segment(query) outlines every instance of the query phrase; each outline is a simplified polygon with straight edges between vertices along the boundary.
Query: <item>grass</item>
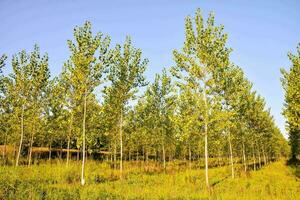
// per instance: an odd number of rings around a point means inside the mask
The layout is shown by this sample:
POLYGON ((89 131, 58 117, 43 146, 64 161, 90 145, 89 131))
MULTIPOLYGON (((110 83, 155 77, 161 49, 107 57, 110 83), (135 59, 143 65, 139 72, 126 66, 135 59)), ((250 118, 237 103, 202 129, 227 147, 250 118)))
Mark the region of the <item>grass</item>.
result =
POLYGON ((141 164, 131 163, 125 163, 123 179, 120 181, 118 171, 111 169, 109 163, 101 163, 94 161, 88 161, 86 168, 86 185, 83 187, 79 185, 79 180, 80 164, 76 162, 72 162, 69 167, 62 163, 49 164, 45 163, 29 167, 23 166, 16 168, 12 166, 4 166, 0 168, 0 199, 110 199, 252 199, 288 199, 295 200, 300 199, 300 179, 295 175, 299 169, 286 166, 284 161, 279 161, 271 164, 257 171, 253 171, 246 174, 239 169, 236 169, 238 178, 232 179, 230 175, 230 169, 228 166, 209 169, 210 182, 212 186, 209 192, 205 186, 204 169, 194 169, 190 170, 177 167, 179 163, 169 163, 167 172, 165 174, 162 169, 151 162, 147 168, 141 164))

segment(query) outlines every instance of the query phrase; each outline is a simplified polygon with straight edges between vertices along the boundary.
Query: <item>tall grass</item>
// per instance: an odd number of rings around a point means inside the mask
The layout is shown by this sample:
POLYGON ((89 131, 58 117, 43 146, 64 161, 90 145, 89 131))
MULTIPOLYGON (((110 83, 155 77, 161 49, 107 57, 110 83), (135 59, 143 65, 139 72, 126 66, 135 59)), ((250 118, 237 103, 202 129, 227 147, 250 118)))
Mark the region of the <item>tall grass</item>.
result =
POLYGON ((23 166, 17 168, 12 166, 4 166, 0 168, 0 199, 110 199, 292 199, 300 199, 300 183, 295 174, 295 170, 286 166, 283 161, 273 163, 257 171, 244 174, 239 165, 236 170, 238 177, 235 179, 231 179, 229 166, 213 168, 209 170, 211 189, 207 190, 205 184, 204 170, 185 167, 178 163, 168 163, 168 167, 165 173, 161 166, 151 161, 147 166, 145 163, 125 163, 124 178, 120 181, 118 170, 113 170, 109 162, 102 163, 94 161, 88 161, 86 171, 87 184, 83 187, 79 185, 80 164, 74 161, 67 167, 65 163, 55 161, 51 163, 43 163, 29 167, 23 166))

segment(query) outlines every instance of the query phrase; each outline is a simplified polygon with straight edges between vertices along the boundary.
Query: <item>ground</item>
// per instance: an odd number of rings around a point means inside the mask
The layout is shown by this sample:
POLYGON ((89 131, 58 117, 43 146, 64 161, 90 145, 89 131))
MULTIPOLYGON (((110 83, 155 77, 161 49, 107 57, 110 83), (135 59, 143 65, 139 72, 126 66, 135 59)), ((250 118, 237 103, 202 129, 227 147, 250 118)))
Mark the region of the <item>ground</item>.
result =
POLYGON ((65 162, 56 160, 51 163, 43 163, 29 167, 25 166, 16 167, 10 166, 2 166, 0 169, 0 199, 99 199, 208 199, 272 199, 295 200, 300 199, 300 168, 292 167, 286 165, 284 160, 277 161, 266 166, 259 170, 246 173, 242 173, 242 167, 237 166, 235 179, 231 178, 230 170, 229 166, 213 168, 209 170, 211 188, 208 191, 205 186, 205 178, 203 169, 194 169, 190 170, 176 163, 169 163, 166 173, 159 167, 154 165, 154 163, 150 163, 148 168, 144 163, 125 163, 125 169, 122 180, 117 170, 111 169, 110 163, 101 163, 94 161, 88 161, 86 167, 86 185, 81 187, 79 183, 80 167, 80 163, 74 161, 67 167, 65 162))

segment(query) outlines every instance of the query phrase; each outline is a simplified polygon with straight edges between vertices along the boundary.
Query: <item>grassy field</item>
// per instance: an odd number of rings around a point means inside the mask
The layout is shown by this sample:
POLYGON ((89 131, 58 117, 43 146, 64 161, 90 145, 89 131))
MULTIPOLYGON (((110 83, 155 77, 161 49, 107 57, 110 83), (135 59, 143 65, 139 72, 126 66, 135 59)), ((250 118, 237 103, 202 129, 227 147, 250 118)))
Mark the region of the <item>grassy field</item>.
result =
POLYGON ((161 168, 156 166, 152 163, 148 168, 141 164, 133 163, 125 163, 125 167, 124 178, 120 181, 118 172, 111 169, 109 163, 100 163, 93 161, 88 161, 86 174, 87 180, 87 184, 83 187, 79 185, 79 176, 80 164, 75 162, 71 163, 69 167, 62 163, 55 161, 57 163, 35 165, 30 167, 22 166, 17 168, 10 166, 0 167, 0 199, 109 199, 252 199, 288 199, 295 200, 300 199, 300 180, 299 178, 300 170, 286 166, 284 161, 279 161, 264 167, 260 170, 247 173, 242 173, 240 169, 236 169, 237 175, 236 179, 231 179, 229 167, 221 167, 210 169, 209 172, 211 187, 210 192, 205 189, 204 169, 194 169, 190 170, 181 168, 175 163, 169 164, 165 174, 161 168))

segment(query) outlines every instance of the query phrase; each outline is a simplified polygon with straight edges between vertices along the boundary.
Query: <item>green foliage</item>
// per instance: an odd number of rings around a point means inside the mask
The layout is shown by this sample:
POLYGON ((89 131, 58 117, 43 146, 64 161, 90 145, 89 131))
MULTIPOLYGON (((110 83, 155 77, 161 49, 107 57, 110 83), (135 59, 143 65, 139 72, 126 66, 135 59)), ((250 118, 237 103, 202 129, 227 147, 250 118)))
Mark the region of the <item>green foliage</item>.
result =
POLYGON ((291 145, 292 154, 292 158, 296 160, 296 157, 300 155, 300 105, 299 101, 300 97, 299 90, 300 92, 300 43, 297 48, 297 54, 288 53, 288 56, 292 64, 291 68, 287 71, 281 68, 281 72, 283 76, 281 80, 283 87, 285 91, 285 102, 284 107, 283 114, 286 118, 287 122, 287 128, 291 145))
MULTIPOLYGON (((142 50, 134 47, 129 36, 122 45, 118 44, 113 48, 110 47, 110 37, 99 33, 93 34, 91 22, 85 22, 83 26, 76 26, 73 33, 75 39, 67 41, 70 54, 60 75, 50 80, 48 61, 48 54, 42 55, 37 44, 32 52, 22 51, 14 55, 11 63, 12 73, 5 77, 2 72, 5 64, 6 56, 0 56, 0 140, 3 165, 43 163, 43 159, 56 157, 59 163, 66 158, 66 169, 62 168, 61 164, 55 165, 52 171, 47 164, 35 165, 29 168, 3 168, 1 173, 6 181, 0 182, 4 186, 1 194, 8 199, 21 196, 19 198, 66 199, 148 199, 150 192, 155 189, 159 192, 154 194, 153 199, 196 199, 209 197, 207 191, 214 188, 225 177, 243 174, 252 168, 258 168, 289 154, 289 146, 276 126, 264 99, 252 89, 252 83, 248 80, 240 67, 234 65, 230 59, 231 49, 227 47, 227 36, 222 25, 216 25, 212 12, 205 21, 199 9, 193 18, 188 16, 185 21, 185 38, 182 49, 173 51, 175 65, 169 70, 164 68, 149 85, 144 74, 149 61, 143 58, 142 50), (202 178, 202 171, 191 170, 188 175, 178 169, 185 169, 188 160, 189 169, 205 168, 206 192, 200 192, 205 188, 202 178), (87 184, 84 189, 78 186, 80 165, 73 162, 76 152, 78 161, 82 158, 81 175, 81 182, 87 184), (208 169, 213 167, 226 165, 229 163, 232 168, 208 169), (93 162, 97 159, 110 161, 102 164, 93 162), (176 175, 169 173, 169 168, 178 170, 176 175), (134 158, 136 165, 125 162, 123 171, 123 160, 131 162, 134 158), (118 159, 120 172, 116 171, 118 159), (40 167, 45 167, 44 173, 40 172, 40 167), (137 188, 141 185, 145 185, 144 190, 137 188), (41 147, 40 150, 33 151, 34 147, 41 147), (208 177, 208 170, 211 174, 209 184, 208 177), (89 155, 88 165, 84 163, 89 155), (165 172, 164 176, 156 172, 165 172), (147 85, 146 90, 139 90, 147 85), (170 193, 173 188, 176 194, 170 193), (186 184, 191 187, 185 189, 186 184), (56 175, 53 170, 59 171, 56 175), (39 187, 34 186, 40 182, 39 187), (27 154, 29 159, 24 159, 27 154)), ((290 71, 282 70, 286 101, 284 114, 287 118, 293 155, 299 155, 299 99, 299 55, 288 54, 293 66, 290 71)), ((232 198, 225 193, 224 198, 232 198)))

